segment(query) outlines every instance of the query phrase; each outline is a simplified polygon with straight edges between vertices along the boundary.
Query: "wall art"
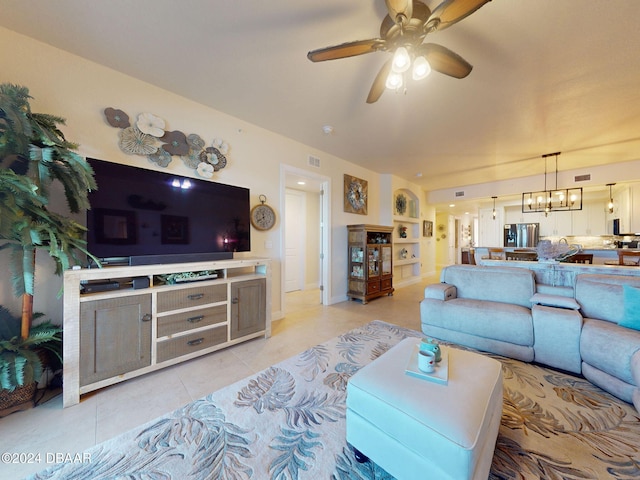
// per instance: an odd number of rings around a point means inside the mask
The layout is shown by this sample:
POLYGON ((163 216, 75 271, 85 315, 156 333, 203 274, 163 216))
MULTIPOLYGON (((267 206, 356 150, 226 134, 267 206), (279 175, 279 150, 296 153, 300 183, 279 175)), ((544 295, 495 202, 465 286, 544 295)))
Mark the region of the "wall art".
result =
POLYGON ((227 155, 230 148, 228 144, 219 138, 214 139, 209 147, 206 143, 198 134, 185 135, 182 131, 167 131, 165 120, 151 113, 142 113, 137 116, 136 121, 132 124, 128 114, 119 109, 109 107, 104 110, 105 119, 112 127, 120 129, 118 145, 125 154, 145 156, 152 162, 161 167, 167 167, 175 157, 179 157, 187 167, 194 169, 199 177, 212 178, 214 173, 224 168, 227 164, 227 155))
POLYGON ((353 176, 345 174, 344 177, 344 211, 346 212, 366 215, 368 210, 368 182, 353 176))

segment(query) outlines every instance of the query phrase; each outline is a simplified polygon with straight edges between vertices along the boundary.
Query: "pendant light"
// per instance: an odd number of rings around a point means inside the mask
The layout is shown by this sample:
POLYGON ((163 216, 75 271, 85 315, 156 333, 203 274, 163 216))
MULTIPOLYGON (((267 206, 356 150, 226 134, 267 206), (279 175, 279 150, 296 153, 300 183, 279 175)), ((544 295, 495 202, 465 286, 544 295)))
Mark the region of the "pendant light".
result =
POLYGON ((492 217, 494 221, 496 218, 497 213, 496 212, 496 202, 497 196, 492 196, 493 202, 493 204, 492 217))
POLYGON ((536 192, 524 192, 522 195, 522 213, 544 213, 545 217, 550 213, 556 211, 565 211, 582 210, 582 187, 576 188, 558 188, 558 156, 562 152, 557 152, 541 155, 545 162, 544 175, 544 190, 536 192), (555 189, 547 189, 547 157, 555 157, 555 189))
POLYGON ((614 212, 614 204, 612 196, 612 186, 616 184, 614 183, 610 183, 606 185, 609 187, 609 195, 608 212, 611 214, 615 213, 614 212))

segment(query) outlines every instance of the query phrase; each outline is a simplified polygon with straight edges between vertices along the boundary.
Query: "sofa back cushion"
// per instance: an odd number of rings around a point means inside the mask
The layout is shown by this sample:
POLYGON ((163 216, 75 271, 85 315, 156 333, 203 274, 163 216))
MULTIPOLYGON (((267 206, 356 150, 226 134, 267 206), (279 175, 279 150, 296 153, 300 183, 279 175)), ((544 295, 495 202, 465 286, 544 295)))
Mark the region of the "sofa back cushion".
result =
POLYGON ((640 277, 635 277, 619 275, 580 274, 576 276, 575 291, 575 299, 580 305, 583 317, 604 320, 616 323, 620 322, 624 317, 624 308, 623 285, 628 285, 636 287, 640 287, 640 277))
POLYGON ((536 291, 534 272, 524 268, 472 265, 451 265, 443 269, 441 275, 441 282, 457 286, 457 298, 465 298, 515 304, 531 309, 530 299, 536 291))

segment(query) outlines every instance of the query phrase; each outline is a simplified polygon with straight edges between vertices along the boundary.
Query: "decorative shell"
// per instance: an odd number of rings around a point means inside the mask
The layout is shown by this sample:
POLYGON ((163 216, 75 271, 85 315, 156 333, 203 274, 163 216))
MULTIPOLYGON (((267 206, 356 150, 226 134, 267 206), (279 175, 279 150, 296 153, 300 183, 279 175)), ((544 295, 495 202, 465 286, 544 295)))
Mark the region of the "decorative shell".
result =
POLYGON ((171 132, 167 132, 162 136, 162 140, 165 142, 162 147, 167 152, 172 155, 177 155, 181 156, 189 154, 189 146, 185 134, 179 131, 173 131, 171 132))
POLYGON ((158 150, 155 137, 146 134, 134 127, 129 127, 119 131, 119 146, 124 153, 140 155, 150 155, 154 153, 158 150))
POLYGON ((204 178, 211 178, 213 175, 214 171, 214 167, 210 164, 205 162, 201 162, 197 168, 197 174, 204 178))
POLYGON ((158 149, 156 153, 148 156, 149 160, 157 164, 161 167, 167 167, 172 160, 172 156, 167 152, 163 149, 158 149))
POLYGON ((130 126, 129 118, 127 114, 121 110, 109 107, 104 110, 105 116, 108 122, 112 127, 121 128, 126 128, 130 126))
POLYGON ((150 113, 143 113, 138 116, 136 124, 137 128, 142 132, 149 135, 156 137, 161 137, 164 135, 165 121, 161 118, 154 115, 150 113))
POLYGON ((213 139, 212 146, 220 151, 223 155, 227 155, 229 150, 229 145, 219 138, 213 139))
POLYGON ((215 171, 218 171, 225 167, 227 163, 226 157, 215 147, 207 147, 200 155, 201 161, 212 164, 215 171))

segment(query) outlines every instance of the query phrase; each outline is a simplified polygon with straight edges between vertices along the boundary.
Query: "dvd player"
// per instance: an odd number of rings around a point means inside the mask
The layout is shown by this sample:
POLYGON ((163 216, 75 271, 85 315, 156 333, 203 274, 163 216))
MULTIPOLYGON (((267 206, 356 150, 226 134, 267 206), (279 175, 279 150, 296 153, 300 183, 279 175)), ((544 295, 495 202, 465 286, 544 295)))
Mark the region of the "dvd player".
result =
POLYGON ((100 281, 96 282, 92 282, 86 283, 81 285, 81 291, 84 293, 93 293, 106 291, 117 290, 120 288, 120 283, 117 281, 100 281))

